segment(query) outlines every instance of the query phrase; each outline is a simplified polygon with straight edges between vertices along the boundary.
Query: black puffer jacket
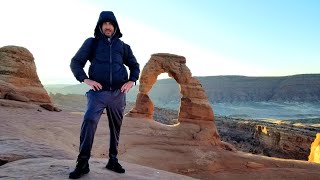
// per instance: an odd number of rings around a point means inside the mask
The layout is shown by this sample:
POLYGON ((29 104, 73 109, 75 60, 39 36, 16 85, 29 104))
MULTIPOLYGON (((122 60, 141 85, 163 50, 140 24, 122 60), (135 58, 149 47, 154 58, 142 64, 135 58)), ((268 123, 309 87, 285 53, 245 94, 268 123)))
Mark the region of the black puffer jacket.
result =
POLYGON ((102 86, 102 90, 113 90, 121 88, 121 86, 129 80, 134 82, 138 80, 140 72, 139 65, 137 62, 129 45, 123 43, 120 39, 122 36, 119 26, 113 12, 109 11, 103 11, 101 13, 94 32, 95 38, 89 38, 85 40, 85 41, 74 57, 72 58, 70 66, 73 73, 77 80, 81 82, 88 78, 87 75, 83 69, 87 61, 90 60, 91 64, 89 68, 89 75, 89 79, 99 82, 102 86), (107 21, 112 21, 115 26, 115 32, 109 41, 105 35, 101 33, 100 28, 103 22, 107 21), (130 74, 129 79, 127 71, 124 65, 128 66, 130 70, 130 74))

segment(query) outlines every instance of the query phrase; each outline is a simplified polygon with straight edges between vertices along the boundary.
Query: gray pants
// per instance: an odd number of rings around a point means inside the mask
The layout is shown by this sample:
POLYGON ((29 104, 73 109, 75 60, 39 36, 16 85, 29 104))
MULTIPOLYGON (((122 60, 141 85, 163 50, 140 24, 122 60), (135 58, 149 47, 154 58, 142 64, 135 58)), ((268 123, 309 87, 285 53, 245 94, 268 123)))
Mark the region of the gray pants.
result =
POLYGON ((125 93, 123 93, 119 90, 109 91, 95 91, 91 90, 86 93, 87 99, 87 108, 81 128, 80 139, 79 154, 78 159, 89 160, 96 130, 99 121, 104 109, 106 109, 108 118, 110 134, 109 157, 111 161, 118 161, 117 157, 120 131, 122 123, 123 115, 126 104, 126 100, 125 93))

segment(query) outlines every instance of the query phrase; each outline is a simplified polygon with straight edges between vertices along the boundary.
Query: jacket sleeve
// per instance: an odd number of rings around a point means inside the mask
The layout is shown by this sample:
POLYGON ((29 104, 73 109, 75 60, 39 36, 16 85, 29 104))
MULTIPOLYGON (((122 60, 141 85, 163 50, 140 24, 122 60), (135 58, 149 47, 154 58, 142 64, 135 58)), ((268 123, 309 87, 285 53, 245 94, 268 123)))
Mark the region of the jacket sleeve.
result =
POLYGON ((83 68, 85 68, 84 67, 86 63, 89 58, 91 51, 92 48, 91 47, 93 44, 94 38, 89 38, 84 41, 84 42, 73 58, 71 60, 70 67, 72 72, 74 76, 78 81, 82 82, 86 79, 88 79, 88 77, 83 68))
POLYGON ((125 44, 124 43, 127 52, 128 54, 127 53, 127 58, 124 60, 124 64, 129 67, 130 72, 129 81, 131 81, 136 82, 139 78, 140 71, 139 64, 136 59, 129 45, 125 44))

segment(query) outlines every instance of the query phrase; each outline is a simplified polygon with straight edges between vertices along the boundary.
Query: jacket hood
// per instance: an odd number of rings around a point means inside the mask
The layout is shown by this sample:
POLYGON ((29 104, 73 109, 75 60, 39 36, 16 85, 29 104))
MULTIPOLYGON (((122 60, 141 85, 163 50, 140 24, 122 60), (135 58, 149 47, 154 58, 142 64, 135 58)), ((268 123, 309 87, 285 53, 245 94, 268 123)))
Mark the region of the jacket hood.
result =
POLYGON ((94 36, 97 37, 98 37, 104 34, 101 33, 99 28, 101 27, 103 23, 107 21, 111 21, 115 26, 115 30, 114 37, 119 38, 123 37, 122 36, 122 32, 121 34, 120 28, 117 21, 115 16, 113 12, 111 11, 102 11, 100 14, 99 18, 96 25, 94 32, 94 36))

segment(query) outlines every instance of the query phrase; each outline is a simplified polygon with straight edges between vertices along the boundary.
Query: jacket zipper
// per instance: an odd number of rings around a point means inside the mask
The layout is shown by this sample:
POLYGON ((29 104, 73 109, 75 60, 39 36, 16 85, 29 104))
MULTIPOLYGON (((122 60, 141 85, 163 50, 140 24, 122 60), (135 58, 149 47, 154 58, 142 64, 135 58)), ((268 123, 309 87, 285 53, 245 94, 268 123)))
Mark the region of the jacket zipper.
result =
POLYGON ((112 50, 111 52, 112 47, 112 43, 110 43, 110 47, 109 45, 110 49, 109 48, 110 57, 110 90, 112 90, 112 55, 111 54, 112 50))

